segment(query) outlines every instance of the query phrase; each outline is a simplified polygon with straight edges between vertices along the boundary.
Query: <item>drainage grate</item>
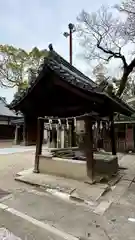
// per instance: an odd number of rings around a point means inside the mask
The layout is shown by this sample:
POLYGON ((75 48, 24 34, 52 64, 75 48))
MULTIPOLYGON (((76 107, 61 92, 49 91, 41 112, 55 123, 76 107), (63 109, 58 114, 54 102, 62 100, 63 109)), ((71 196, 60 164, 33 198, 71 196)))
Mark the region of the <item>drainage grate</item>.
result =
POLYGON ((5 191, 1 189, 0 190, 0 199, 10 194, 10 192, 5 191))

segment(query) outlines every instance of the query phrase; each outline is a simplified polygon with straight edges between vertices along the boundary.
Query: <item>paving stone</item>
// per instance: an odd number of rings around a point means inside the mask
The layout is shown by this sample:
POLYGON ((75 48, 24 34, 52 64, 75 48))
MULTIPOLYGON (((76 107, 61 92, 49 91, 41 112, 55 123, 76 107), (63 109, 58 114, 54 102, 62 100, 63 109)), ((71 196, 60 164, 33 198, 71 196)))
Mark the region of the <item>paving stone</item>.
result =
MULTIPOLYGON (((22 212, 40 221, 47 223, 65 232, 77 237, 83 236, 87 237, 90 232, 92 237, 99 236, 103 239, 107 239, 105 233, 103 229, 108 228, 107 223, 103 217, 101 218, 97 215, 92 212, 89 207, 85 206, 81 206, 74 203, 71 204, 53 196, 50 194, 34 194, 37 192, 26 192, 18 193, 16 197, 11 199, 5 200, 4 203, 10 207, 22 212)), ((96 237, 97 238, 89 238, 92 239, 100 239, 96 237)))
POLYGON ((41 228, 21 218, 10 213, 6 211, 0 210, 0 228, 5 229, 5 227, 13 238, 4 238, 2 239, 9 240, 48 240, 64 240, 64 238, 60 238, 60 237, 41 228))
POLYGON ((109 208, 112 203, 112 201, 103 201, 95 208, 94 213, 101 215, 103 215, 108 208, 109 208))

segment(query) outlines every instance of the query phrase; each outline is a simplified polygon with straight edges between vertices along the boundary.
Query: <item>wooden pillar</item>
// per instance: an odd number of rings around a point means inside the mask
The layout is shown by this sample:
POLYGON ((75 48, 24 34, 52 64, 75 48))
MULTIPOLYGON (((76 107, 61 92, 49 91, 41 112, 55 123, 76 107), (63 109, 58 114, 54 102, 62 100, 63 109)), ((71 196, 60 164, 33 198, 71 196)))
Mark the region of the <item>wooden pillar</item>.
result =
POLYGON ((44 136, 44 120, 43 119, 40 120, 41 122, 40 126, 41 124, 40 132, 40 150, 39 154, 42 154, 42 147, 44 136))
POLYGON ((21 144, 21 145, 25 146, 26 144, 25 131, 25 125, 24 124, 22 125, 23 131, 22 135, 23 133, 23 140, 21 144))
POLYGON ((60 128, 58 126, 57 131, 57 148, 60 148, 60 128))
POLYGON ((24 120, 23 129, 23 145, 27 144, 26 143, 26 127, 25 122, 24 120))
POLYGON ((74 120, 72 120, 71 125, 71 147, 75 147, 76 145, 76 135, 74 123, 74 120))
POLYGON ((41 155, 42 151, 43 136, 44 128, 44 122, 43 120, 38 118, 37 123, 37 136, 36 147, 35 160, 34 171, 32 172, 37 173, 39 173, 39 155, 41 155))
POLYGON ((19 130, 20 126, 16 125, 15 132, 14 143, 15 145, 19 144, 19 130))
POLYGON ((25 145, 28 146, 29 146, 30 142, 30 134, 29 129, 30 131, 29 126, 30 122, 29 124, 30 121, 28 116, 24 115, 24 133, 25 137, 24 135, 25 141, 25 145))
POLYGON ((116 155, 116 145, 115 130, 113 117, 113 113, 110 117, 110 135, 111 141, 112 155, 116 155))
POLYGON ((52 148, 57 148, 57 139, 56 134, 56 130, 53 126, 52 131, 52 145, 51 143, 52 148))
POLYGON ((44 128, 43 139, 43 141, 46 145, 47 141, 47 130, 44 128))
POLYGON ((62 126, 61 129, 60 136, 61 144, 61 148, 64 148, 64 126, 62 126))
POLYGON ((94 166, 93 149, 93 140, 92 123, 91 118, 88 116, 86 116, 84 120, 85 122, 85 130, 84 145, 84 149, 86 157, 87 174, 90 179, 91 183, 95 182, 94 181, 94 166))
POLYGON ((48 130, 47 133, 47 143, 49 149, 51 147, 50 140, 50 130, 48 130))
POLYGON ((21 143, 25 146, 27 146, 27 130, 26 121, 26 117, 24 116, 23 130, 23 143, 21 143))
POLYGON ((125 126, 125 147, 124 152, 126 152, 128 143, 127 140, 127 135, 128 127, 126 123, 125 126))
POLYGON ((133 135, 134 147, 134 152, 135 150, 135 124, 133 124, 133 135))
POLYGON ((71 125, 69 123, 69 129, 67 130, 68 142, 68 147, 72 147, 71 138, 71 125))
POLYGON ((65 137, 64 142, 64 147, 67 148, 69 147, 69 140, 70 142, 69 136, 69 132, 66 128, 65 132, 65 136, 63 137, 65 137))

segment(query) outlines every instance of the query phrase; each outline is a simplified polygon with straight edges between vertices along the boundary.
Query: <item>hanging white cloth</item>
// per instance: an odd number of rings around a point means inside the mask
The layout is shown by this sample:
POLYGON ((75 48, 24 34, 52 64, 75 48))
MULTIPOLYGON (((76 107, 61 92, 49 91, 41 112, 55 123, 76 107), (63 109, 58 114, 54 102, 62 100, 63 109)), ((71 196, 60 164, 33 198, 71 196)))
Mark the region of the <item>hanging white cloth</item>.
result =
POLYGON ((68 119, 66 119, 66 126, 67 130, 69 130, 69 126, 68 119))
POLYGON ((51 131, 52 129, 52 119, 49 119, 49 127, 51 131))

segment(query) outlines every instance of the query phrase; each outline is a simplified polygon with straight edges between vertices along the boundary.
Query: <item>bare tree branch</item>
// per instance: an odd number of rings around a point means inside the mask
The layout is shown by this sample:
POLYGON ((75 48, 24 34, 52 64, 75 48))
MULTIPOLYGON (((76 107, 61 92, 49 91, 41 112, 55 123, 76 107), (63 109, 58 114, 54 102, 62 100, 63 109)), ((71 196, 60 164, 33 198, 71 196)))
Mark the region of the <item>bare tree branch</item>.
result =
POLYGON ((127 67, 127 63, 124 54, 123 56, 119 50, 118 54, 117 52, 113 52, 112 50, 108 50, 104 48, 101 46, 100 45, 100 44, 102 40, 102 36, 99 41, 97 43, 97 48, 99 48, 101 50, 105 53, 110 55, 107 60, 108 61, 114 57, 114 58, 118 58, 122 60, 123 62, 124 67, 127 67))
MULTIPOLYGON (((135 66, 135 60, 134 56, 129 64, 126 57, 123 53, 124 47, 133 44, 135 40, 135 32, 133 28, 129 27, 129 23, 134 22, 134 28, 135 24, 135 14, 133 20, 133 14, 131 11, 124 23, 120 18, 115 18, 109 9, 103 6, 95 13, 90 14, 83 10, 78 17, 78 25, 77 27, 79 35, 79 40, 82 47, 84 51, 84 56, 87 61, 92 61, 96 59, 99 60, 103 60, 109 63, 113 59, 117 59, 121 60, 122 66, 122 75, 119 88, 117 94, 120 97, 123 92, 127 81, 130 74, 134 70, 135 66), (130 35, 129 33, 130 30, 130 35)), ((134 11, 135 9, 135 1, 129 0, 131 5, 134 1, 134 11)), ((126 10, 128 5, 123 4, 123 5, 126 10)), ((130 8, 127 9, 130 10, 130 8)))

